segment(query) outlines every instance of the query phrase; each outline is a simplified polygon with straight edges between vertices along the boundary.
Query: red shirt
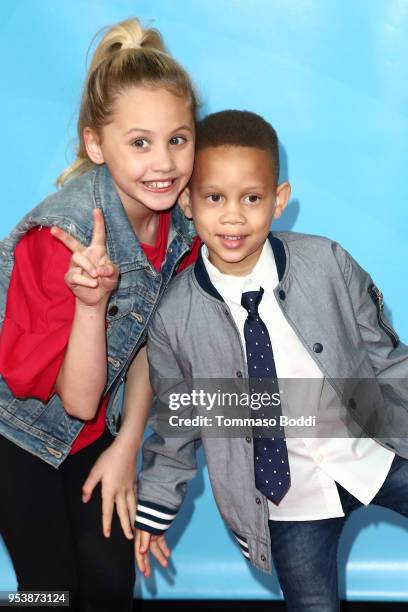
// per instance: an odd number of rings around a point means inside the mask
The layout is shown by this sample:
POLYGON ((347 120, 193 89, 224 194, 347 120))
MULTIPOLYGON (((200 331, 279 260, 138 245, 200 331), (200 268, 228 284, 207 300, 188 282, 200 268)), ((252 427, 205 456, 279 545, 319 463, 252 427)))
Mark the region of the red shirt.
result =
MULTIPOLYGON (((65 350, 69 339, 75 308, 75 297, 63 280, 70 263, 71 252, 58 240, 52 236, 48 228, 37 227, 32 229, 20 240, 15 250, 15 261, 8 290, 5 317, 0 338, 0 371, 14 395, 18 397, 35 397, 46 403, 55 392, 55 383, 65 355, 65 350)), ((71 455, 100 438, 105 428, 105 413, 109 397, 107 394, 102 400, 95 417, 86 423, 73 444, 71 455)), ((147 257, 159 272, 166 254, 167 242, 170 225, 170 211, 160 214, 156 242, 153 246, 140 243, 147 257)), ((197 236, 193 241, 192 249, 183 259, 178 268, 179 272, 197 259, 200 243, 197 236)))

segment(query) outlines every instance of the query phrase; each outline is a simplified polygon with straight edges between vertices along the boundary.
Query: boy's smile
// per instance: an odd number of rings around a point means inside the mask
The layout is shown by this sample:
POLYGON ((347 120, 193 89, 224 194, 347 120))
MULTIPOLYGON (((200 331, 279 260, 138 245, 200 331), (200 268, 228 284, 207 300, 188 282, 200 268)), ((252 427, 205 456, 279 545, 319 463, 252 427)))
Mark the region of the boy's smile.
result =
POLYGON ((239 276, 249 274, 257 262, 270 229, 273 218, 278 218, 286 205, 290 195, 290 187, 287 182, 275 185, 273 163, 269 152, 255 147, 231 146, 215 146, 199 150, 196 157, 193 175, 189 189, 181 197, 180 203, 188 216, 192 214, 197 232, 208 248, 210 261, 222 272, 239 276))

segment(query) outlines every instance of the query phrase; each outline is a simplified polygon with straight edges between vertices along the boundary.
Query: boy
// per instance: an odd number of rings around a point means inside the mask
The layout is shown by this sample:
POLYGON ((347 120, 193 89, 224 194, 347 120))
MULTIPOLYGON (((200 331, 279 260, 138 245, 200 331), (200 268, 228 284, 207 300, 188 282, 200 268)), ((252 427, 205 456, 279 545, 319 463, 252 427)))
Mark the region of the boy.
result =
POLYGON ((274 129, 256 114, 239 111, 226 111, 208 116, 198 125, 196 163, 189 189, 183 194, 181 204, 187 216, 192 217, 203 245, 198 261, 174 282, 159 307, 150 330, 148 349, 152 384, 159 402, 174 380, 269 378, 272 390, 276 389, 275 379, 312 379, 318 388, 314 409, 325 428, 321 437, 285 438, 284 427, 270 436, 216 437, 202 435, 200 428, 186 425, 179 429, 179 437, 158 431, 144 444, 144 463, 138 490, 136 554, 139 568, 146 576, 150 573, 148 549, 165 567, 169 553, 163 536, 181 505, 187 483, 195 474, 195 448, 202 437, 213 491, 222 516, 232 530, 245 557, 257 568, 270 573, 272 555, 289 610, 338 611, 336 552, 339 538, 346 517, 354 508, 373 502, 408 515, 408 477, 407 446, 408 351, 383 317, 382 296, 365 271, 337 244, 324 238, 287 232, 268 234, 272 219, 280 217, 290 197, 289 183, 278 184, 279 169, 278 142, 274 129), (346 426, 352 422, 364 425, 371 437, 351 438, 346 426))

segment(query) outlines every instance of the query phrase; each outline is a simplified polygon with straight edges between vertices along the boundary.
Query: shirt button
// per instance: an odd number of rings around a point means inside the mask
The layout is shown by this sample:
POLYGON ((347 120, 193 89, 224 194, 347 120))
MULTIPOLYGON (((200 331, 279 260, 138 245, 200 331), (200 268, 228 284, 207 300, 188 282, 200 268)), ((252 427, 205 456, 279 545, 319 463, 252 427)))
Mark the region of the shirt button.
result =
POLYGON ((261 504, 261 500, 258 496, 256 499, 257 500, 255 500, 258 505, 260 505, 261 504))
POLYGON ((355 400, 353 399, 355 398, 350 398, 348 404, 349 408, 354 409, 355 409, 357 405, 355 400))
POLYGON ((281 301, 285 300, 286 296, 286 294, 284 290, 279 290, 279 293, 278 294, 281 301))
POLYGON ((320 343, 315 343, 313 346, 313 351, 316 353, 321 353, 323 349, 323 345, 320 343))
POLYGON ((260 558, 262 562, 265 562, 266 561, 266 557, 263 553, 260 558))
POLYGON ((113 304, 115 305, 110 306, 108 310, 108 314, 111 316, 115 316, 118 312, 119 309, 118 309, 117 305, 113 304))
POLYGON ((247 436, 245 439, 247 443, 251 443, 252 439, 251 437, 247 436))
POLYGON ((236 374, 236 375, 238 378, 242 378, 243 375, 241 371, 237 371, 236 374))

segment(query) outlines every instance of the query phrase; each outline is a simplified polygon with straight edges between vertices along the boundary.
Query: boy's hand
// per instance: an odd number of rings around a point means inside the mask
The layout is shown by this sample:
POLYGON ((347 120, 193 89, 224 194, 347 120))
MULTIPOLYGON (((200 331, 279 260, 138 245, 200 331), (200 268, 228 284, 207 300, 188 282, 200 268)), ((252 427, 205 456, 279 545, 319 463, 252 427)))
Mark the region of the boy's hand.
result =
POLYGON ((135 548, 135 554, 138 568, 145 577, 149 577, 151 574, 151 569, 149 555, 149 550, 159 563, 164 567, 168 567, 168 559, 170 556, 170 551, 165 540, 164 535, 154 535, 148 532, 136 529, 135 548))
POLYGON ((108 298, 111 292, 116 288, 119 274, 118 269, 109 259, 106 252, 105 239, 105 226, 102 211, 94 207, 93 214, 94 225, 91 243, 88 247, 84 247, 81 243, 64 231, 55 226, 51 228, 52 235, 59 240, 73 253, 68 271, 65 277, 65 282, 80 302, 87 306, 96 306, 108 298))

